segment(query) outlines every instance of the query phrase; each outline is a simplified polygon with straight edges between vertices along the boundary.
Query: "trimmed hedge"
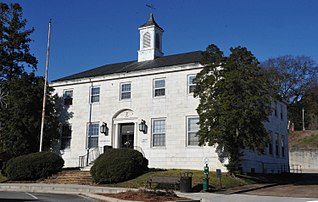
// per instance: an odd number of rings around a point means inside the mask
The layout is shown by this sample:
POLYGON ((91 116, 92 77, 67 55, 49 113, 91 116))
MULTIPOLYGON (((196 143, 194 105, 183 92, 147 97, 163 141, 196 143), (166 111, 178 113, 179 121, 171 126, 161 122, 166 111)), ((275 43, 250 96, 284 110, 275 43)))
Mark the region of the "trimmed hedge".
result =
POLYGON ((64 165, 64 161, 61 157, 54 153, 50 152, 39 152, 37 153, 32 153, 27 155, 23 155, 15 158, 10 159, 6 164, 4 170, 5 175, 11 180, 36 180, 41 178, 45 178, 61 171, 64 165))
POLYGON ((104 154, 100 155, 94 164, 90 171, 93 178, 95 182, 100 183, 111 183, 125 181, 133 178, 138 176, 143 173, 148 169, 148 160, 139 152, 135 150, 131 149, 107 149, 104 154))

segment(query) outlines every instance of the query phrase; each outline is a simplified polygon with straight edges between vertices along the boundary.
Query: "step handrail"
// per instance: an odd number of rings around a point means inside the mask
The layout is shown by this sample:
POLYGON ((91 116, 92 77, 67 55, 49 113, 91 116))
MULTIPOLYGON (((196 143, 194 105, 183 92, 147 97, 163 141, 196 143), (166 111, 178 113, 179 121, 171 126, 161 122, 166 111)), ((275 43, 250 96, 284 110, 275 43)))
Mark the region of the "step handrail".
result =
POLYGON ((88 149, 86 154, 81 156, 79 156, 79 168, 84 168, 84 167, 89 165, 90 164, 98 158, 102 152, 100 151, 103 151, 102 147, 98 148, 97 146, 96 148, 88 149))

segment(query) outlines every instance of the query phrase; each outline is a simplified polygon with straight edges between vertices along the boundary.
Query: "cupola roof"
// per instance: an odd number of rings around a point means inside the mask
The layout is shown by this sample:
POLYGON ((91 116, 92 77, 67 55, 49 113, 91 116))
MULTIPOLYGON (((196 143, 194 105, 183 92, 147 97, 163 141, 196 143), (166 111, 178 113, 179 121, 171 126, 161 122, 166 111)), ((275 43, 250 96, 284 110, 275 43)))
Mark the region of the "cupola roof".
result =
POLYGON ((163 31, 163 29, 158 25, 154 19, 153 14, 151 13, 149 18, 147 22, 144 24, 140 26, 140 28, 154 25, 155 26, 163 31))

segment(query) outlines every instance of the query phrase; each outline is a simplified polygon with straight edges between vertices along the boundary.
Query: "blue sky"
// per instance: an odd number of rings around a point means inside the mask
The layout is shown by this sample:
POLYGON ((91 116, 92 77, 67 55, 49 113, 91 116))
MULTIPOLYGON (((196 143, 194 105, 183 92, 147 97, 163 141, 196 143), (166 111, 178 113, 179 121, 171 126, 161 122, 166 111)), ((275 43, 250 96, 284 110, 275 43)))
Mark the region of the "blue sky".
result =
POLYGON ((268 58, 289 54, 310 56, 318 62, 318 1, 314 0, 196 0, 120 0, 113 1, 99 0, 84 1, 80 0, 28 0, 20 1, 2 0, 7 3, 18 2, 23 7, 24 17, 28 20, 27 27, 34 27, 36 31, 32 34, 31 51, 39 59, 37 75, 44 75, 45 69, 45 60, 47 41, 48 24, 50 17, 52 21, 51 50, 49 72, 49 81, 102 65, 127 61, 136 60, 139 47, 139 36, 138 27, 147 21, 150 13, 154 13, 155 19, 160 26, 165 30, 163 38, 163 51, 165 55, 175 54, 205 49, 209 44, 214 43, 228 55, 230 47, 241 46, 247 47, 261 62, 268 58), (145 4, 153 4, 154 10, 149 9, 145 4))

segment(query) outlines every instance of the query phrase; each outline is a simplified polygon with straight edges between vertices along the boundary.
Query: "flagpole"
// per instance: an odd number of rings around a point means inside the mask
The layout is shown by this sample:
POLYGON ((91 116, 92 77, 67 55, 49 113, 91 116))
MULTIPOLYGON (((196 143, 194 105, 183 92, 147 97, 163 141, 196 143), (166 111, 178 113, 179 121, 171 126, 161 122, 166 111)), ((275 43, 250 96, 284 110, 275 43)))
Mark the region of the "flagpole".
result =
POLYGON ((40 141, 39 152, 42 152, 42 146, 43 138, 44 126, 45 114, 46 100, 48 77, 49 58, 50 50, 50 45, 51 27, 51 18, 49 22, 48 33, 47 49, 46 56, 46 68, 45 75, 44 90, 43 97, 42 114, 41 126, 40 141))

